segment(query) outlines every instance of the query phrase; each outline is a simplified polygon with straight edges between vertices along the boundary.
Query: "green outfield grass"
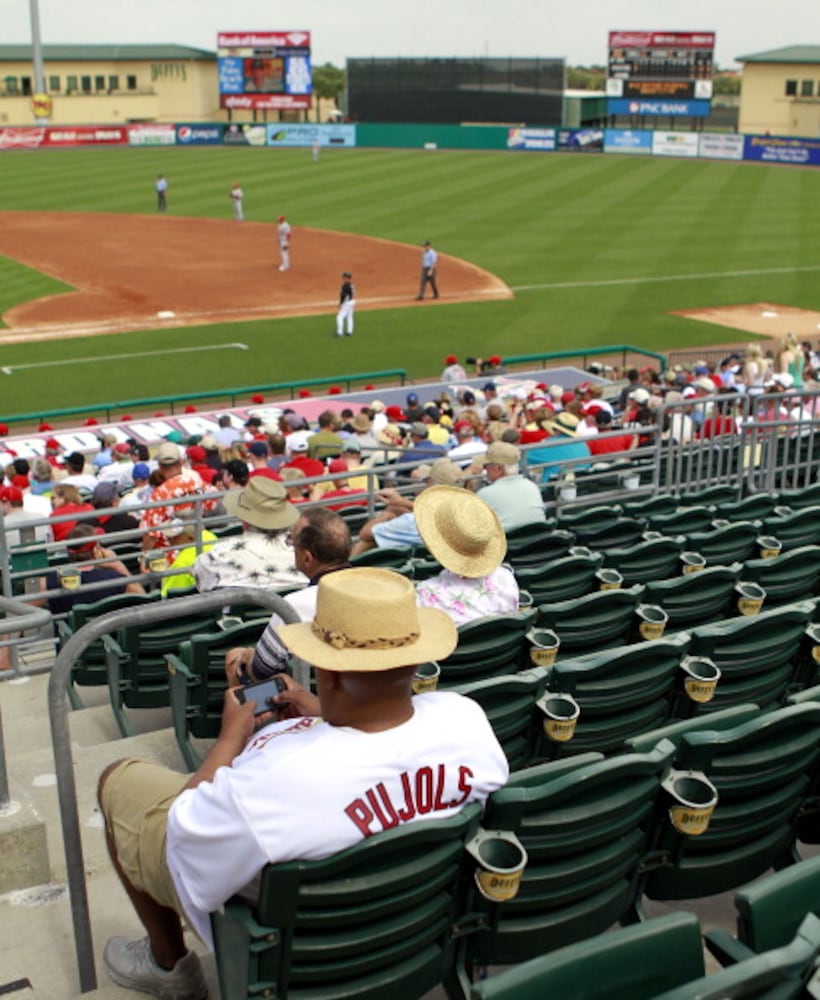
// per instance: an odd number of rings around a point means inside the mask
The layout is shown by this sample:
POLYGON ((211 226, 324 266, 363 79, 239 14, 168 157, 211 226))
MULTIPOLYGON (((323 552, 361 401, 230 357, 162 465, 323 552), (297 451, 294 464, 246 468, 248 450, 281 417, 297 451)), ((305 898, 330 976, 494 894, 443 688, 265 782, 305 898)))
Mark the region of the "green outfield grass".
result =
MULTIPOLYGON (((384 237, 417 245, 427 238, 442 252, 465 258, 496 274, 515 290, 515 300, 358 313, 356 337, 335 341, 329 316, 265 321, 3 347, 2 365, 33 364, 83 358, 89 363, 26 369, 0 380, 4 414, 112 400, 398 367, 419 378, 437 375, 444 355, 520 354, 626 342, 658 351, 734 340, 731 331, 669 315, 671 311, 767 300, 810 309, 820 304, 820 227, 816 223, 820 192, 820 171, 744 164, 604 156, 326 149, 316 165, 307 150, 173 148, 10 152, 0 154, 0 209, 153 213, 155 175, 162 171, 168 177, 170 214, 229 218, 228 190, 235 179, 242 183, 248 220, 271 221, 284 211, 292 223, 384 237), (251 348, 177 355, 174 362, 96 357, 237 342, 251 348)), ((0 258, 0 308, 62 290, 50 279, 0 258)), ((416 271, 407 275, 408 298, 416 292, 416 271)), ((338 274, 328 275, 327 296, 336 292, 338 274)), ((78 253, 94 253, 78 233, 78 253)))

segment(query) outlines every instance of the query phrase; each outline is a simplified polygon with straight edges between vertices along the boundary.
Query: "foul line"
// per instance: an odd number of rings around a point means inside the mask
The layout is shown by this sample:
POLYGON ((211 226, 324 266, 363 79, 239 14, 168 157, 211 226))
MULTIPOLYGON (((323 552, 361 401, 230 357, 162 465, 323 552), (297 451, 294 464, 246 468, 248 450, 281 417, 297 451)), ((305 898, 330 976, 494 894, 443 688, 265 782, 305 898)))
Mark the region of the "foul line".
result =
POLYGON ((4 366, 0 369, 4 375, 10 375, 15 371, 59 365, 82 364, 91 362, 95 363, 102 360, 117 360, 153 357, 161 355, 166 355, 228 349, 249 350, 248 344, 238 342, 220 345, 209 345, 132 353, 118 354, 72 359, 65 359, 35 363, 4 366))
POLYGON ((593 281, 576 281, 514 286, 510 287, 515 292, 556 289, 616 286, 634 284, 714 279, 718 278, 751 277, 763 275, 786 274, 820 271, 820 264, 797 267, 743 270, 697 274, 673 275, 599 280, 593 281))

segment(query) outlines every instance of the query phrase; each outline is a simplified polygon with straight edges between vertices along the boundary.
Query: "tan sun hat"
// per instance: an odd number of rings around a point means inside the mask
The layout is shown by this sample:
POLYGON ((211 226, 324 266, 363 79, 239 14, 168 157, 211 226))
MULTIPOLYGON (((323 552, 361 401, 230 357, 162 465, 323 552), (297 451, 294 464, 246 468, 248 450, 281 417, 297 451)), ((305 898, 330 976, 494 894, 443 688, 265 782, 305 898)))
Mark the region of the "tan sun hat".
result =
POLYGON ((265 530, 276 530, 291 527, 298 519, 299 513, 295 506, 288 502, 286 490, 281 483, 262 476, 253 476, 245 487, 228 492, 224 497, 223 504, 228 513, 250 525, 265 530))
POLYGON ((277 626, 277 633, 283 644, 297 656, 313 666, 330 671, 368 672, 383 671, 445 658, 456 648, 458 636, 455 626, 446 612, 417 606, 415 588, 408 579, 390 570, 363 567, 337 571, 322 577, 319 581, 314 621, 277 626))
POLYGON ((573 414, 565 411, 561 411, 552 418, 541 422, 541 426, 551 434, 559 434, 574 437, 578 436, 577 428, 580 420, 573 414))
POLYGON ((413 508, 416 525, 424 543, 435 558, 447 569, 461 576, 475 578, 486 576, 500 565, 506 553, 507 545, 505 533, 494 509, 472 492, 450 486, 431 486, 416 497, 413 508))

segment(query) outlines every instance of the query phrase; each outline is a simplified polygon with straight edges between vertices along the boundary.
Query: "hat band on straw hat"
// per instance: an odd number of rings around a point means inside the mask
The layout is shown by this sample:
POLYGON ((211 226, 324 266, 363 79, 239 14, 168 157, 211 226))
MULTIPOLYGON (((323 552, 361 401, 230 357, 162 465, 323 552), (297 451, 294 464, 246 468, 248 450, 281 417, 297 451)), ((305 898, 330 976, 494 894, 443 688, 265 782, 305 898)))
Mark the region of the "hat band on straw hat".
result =
POLYGON ((402 636, 388 637, 380 637, 368 639, 356 639, 344 633, 334 630, 324 629, 314 620, 312 624, 312 633, 322 641, 337 649, 391 649, 404 647, 418 640, 421 632, 414 631, 402 636))

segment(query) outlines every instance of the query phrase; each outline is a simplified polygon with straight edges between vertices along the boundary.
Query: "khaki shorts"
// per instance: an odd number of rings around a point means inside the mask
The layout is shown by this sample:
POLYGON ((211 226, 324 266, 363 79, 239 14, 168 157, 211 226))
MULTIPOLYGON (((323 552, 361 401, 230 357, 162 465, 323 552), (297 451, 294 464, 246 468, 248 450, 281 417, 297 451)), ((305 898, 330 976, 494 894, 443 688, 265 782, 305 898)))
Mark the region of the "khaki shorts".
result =
POLYGON ((134 887, 147 893, 160 904, 174 909, 183 917, 184 912, 178 898, 168 869, 166 855, 166 838, 168 810, 191 777, 144 760, 132 759, 122 762, 107 778, 102 790, 101 805, 107 828, 114 842, 117 858, 125 874, 134 887))

